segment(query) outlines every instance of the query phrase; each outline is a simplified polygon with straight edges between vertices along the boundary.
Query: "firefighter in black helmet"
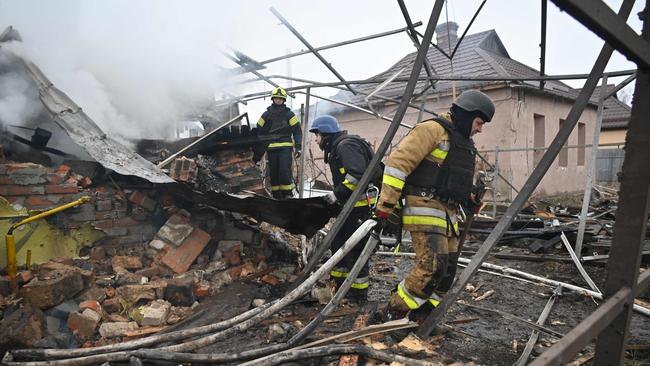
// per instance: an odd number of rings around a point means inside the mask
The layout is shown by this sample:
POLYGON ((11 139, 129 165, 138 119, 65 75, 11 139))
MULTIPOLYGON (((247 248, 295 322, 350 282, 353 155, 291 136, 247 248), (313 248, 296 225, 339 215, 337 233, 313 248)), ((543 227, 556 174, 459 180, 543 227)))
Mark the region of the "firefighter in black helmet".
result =
POLYGON ((262 115, 257 123, 258 136, 269 135, 275 135, 279 136, 266 145, 266 149, 254 148, 253 161, 257 163, 266 151, 270 174, 271 190, 274 198, 278 199, 291 198, 296 190, 292 175, 292 152, 295 159, 301 156, 302 133, 299 119, 285 104, 287 93, 283 88, 278 87, 273 90, 271 94, 272 103, 262 115))
POLYGON ((416 125, 389 156, 384 171, 381 193, 376 212, 380 227, 386 225, 400 197, 405 197, 405 205, 402 216, 403 228, 411 232, 413 246, 416 253, 416 264, 409 274, 398 284, 390 299, 389 312, 393 318, 402 317, 408 314, 412 321, 422 322, 452 286, 455 275, 458 252, 458 206, 471 210, 480 209, 481 203, 476 201, 471 194, 473 183, 476 150, 471 136, 482 131, 485 123, 490 122, 495 112, 495 105, 488 96, 477 90, 464 91, 453 103, 450 112, 416 125))

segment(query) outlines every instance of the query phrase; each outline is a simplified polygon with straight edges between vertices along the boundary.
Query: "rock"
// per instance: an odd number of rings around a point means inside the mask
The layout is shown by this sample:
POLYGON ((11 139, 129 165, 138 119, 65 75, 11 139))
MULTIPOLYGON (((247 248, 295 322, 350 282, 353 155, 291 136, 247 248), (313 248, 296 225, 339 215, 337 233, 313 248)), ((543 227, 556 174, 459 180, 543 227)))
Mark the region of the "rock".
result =
POLYGON ((267 333, 267 340, 272 341, 270 342, 277 341, 284 341, 288 334, 288 330, 291 326, 286 323, 274 323, 269 326, 267 333))
POLYGON ((123 268, 127 270, 135 270, 143 268, 142 262, 139 257, 133 256, 114 256, 111 260, 112 267, 116 273, 117 271, 117 267, 123 268))
POLYGON ((5 316, 0 323, 0 349, 17 348, 30 348, 45 335, 45 321, 43 312, 36 306, 27 305, 20 308, 5 316))
POLYGON ((255 299, 252 301, 252 305, 255 307, 259 307, 263 306, 266 302, 266 300, 262 299, 255 299))
POLYGON ((101 320, 101 315, 93 310, 89 309, 85 309, 82 313, 76 312, 71 312, 68 321, 68 326, 70 330, 71 330, 81 338, 83 339, 93 336, 98 325, 101 320))
POLYGON ((130 322, 106 322, 102 323, 99 329, 100 335, 105 338, 111 338, 118 337, 126 335, 128 331, 134 330, 138 328, 137 322, 132 321, 130 322))
POLYGON ((166 324, 168 314, 171 307, 170 303, 164 300, 156 300, 142 310, 142 320, 140 324, 143 326, 158 326, 166 324))
POLYGON ((328 287, 314 287, 311 291, 311 296, 316 299, 317 299, 320 304, 327 304, 332 299, 334 294, 333 294, 332 290, 328 287))

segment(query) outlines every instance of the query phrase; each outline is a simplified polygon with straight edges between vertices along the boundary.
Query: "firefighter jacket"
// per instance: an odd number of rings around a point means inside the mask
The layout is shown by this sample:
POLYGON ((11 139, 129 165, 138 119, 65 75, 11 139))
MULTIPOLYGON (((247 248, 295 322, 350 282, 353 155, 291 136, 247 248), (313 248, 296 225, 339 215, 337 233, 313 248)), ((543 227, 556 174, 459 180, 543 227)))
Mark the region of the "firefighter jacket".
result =
MULTIPOLYGON (((444 200, 429 191, 420 189, 414 189, 414 180, 410 176, 420 175, 417 180, 419 182, 426 181, 426 175, 421 172, 430 172, 427 167, 434 166, 438 167, 442 166, 450 151, 451 143, 450 138, 451 132, 442 125, 446 121, 449 125, 453 124, 450 114, 441 115, 443 123, 433 120, 425 121, 415 126, 401 142, 395 151, 389 155, 384 172, 381 193, 377 209, 389 213, 393 211, 400 197, 404 196, 406 201, 402 216, 402 220, 405 230, 420 232, 437 232, 449 236, 454 236, 458 234, 458 226, 457 203, 465 203, 446 199, 444 200)), ((448 177, 447 182, 463 182, 461 191, 465 191, 467 184, 471 190, 474 161, 474 149, 470 139, 462 138, 471 152, 456 154, 456 165, 461 165, 463 169, 452 169, 446 173, 453 177, 448 177)), ((465 200, 470 197, 468 189, 465 200)), ((461 135, 454 134, 455 138, 461 135)), ((458 192, 454 195, 464 194, 458 192)))
MULTIPOLYGON (((334 135, 330 146, 325 153, 327 157, 333 179, 334 187, 334 193, 339 202, 345 202, 356 188, 359 181, 363 175, 374 155, 371 147, 369 143, 360 137, 355 135, 349 135, 344 131, 334 135)), ((374 206, 377 199, 377 190, 366 195, 363 195, 361 199, 355 203, 355 207, 361 207, 374 206)), ((376 185, 380 182, 381 172, 378 166, 376 173, 371 181, 376 185)))
POLYGON ((272 104, 261 116, 257 123, 258 131, 258 135, 278 135, 279 137, 272 141, 266 146, 266 150, 282 148, 293 148, 300 149, 302 141, 302 133, 299 118, 284 104, 280 105, 272 104))

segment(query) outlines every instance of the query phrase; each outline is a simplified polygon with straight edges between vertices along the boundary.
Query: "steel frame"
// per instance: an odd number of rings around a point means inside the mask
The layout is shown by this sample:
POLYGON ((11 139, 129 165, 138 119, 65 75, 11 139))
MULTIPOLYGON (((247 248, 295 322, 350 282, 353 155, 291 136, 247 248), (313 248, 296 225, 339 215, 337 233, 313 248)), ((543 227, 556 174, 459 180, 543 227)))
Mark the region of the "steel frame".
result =
MULTIPOLYGON (((525 183, 520 191, 497 224, 472 259, 472 261, 463 272, 447 294, 444 301, 436 308, 420 327, 417 332, 418 336, 427 337, 443 319, 450 305, 454 303, 471 277, 476 273, 482 262, 486 259, 494 245, 498 242, 541 180, 564 145, 587 104, 613 52, 613 48, 605 43, 587 79, 565 121, 548 149, 525 183)), ((621 7, 620 16, 627 19, 634 4, 634 0, 625 0, 621 7)))

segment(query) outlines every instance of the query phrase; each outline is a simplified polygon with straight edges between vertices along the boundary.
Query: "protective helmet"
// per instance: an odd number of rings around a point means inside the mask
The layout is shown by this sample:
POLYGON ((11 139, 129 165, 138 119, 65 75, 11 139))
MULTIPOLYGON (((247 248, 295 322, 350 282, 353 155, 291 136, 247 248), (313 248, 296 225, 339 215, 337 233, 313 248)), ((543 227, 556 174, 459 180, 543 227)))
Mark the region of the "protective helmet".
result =
POLYGON ((468 112, 480 112, 482 117, 486 122, 490 122, 495 112, 495 105, 489 96, 477 90, 467 90, 462 93, 452 104, 468 112))
POLYGON ((287 94, 286 90, 280 87, 274 89, 273 90, 271 94, 271 98, 281 98, 286 100, 287 98, 287 94))
POLYGON ((313 121, 312 126, 309 131, 313 133, 336 133, 341 131, 340 126, 336 118, 330 115, 324 115, 319 117, 318 117, 313 121))

